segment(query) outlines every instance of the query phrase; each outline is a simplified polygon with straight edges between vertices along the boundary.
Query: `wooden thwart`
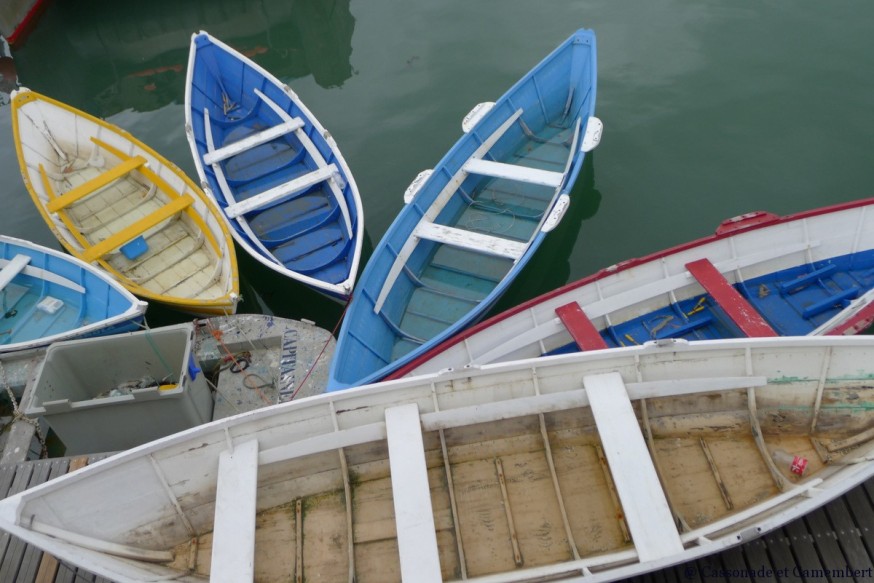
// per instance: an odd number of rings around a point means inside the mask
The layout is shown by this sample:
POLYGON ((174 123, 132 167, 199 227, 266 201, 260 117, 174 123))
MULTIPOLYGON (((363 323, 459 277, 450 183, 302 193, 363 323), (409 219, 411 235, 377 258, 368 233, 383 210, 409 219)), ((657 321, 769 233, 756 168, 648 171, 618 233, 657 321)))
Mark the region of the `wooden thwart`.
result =
POLYGON ((479 158, 472 158, 465 163, 463 168, 466 172, 481 175, 552 187, 556 188, 562 184, 564 173, 486 160, 479 158))
MULTIPOLYGON (((292 118, 293 119, 281 123, 209 152, 204 155, 203 160, 205 164, 210 165, 216 164, 224 160, 272 140, 283 135, 290 133, 304 126, 304 122, 299 118, 292 118)), ((209 115, 207 110, 204 110, 205 123, 209 124, 209 115)))
POLYGON ((519 258, 527 248, 527 244, 520 242, 433 223, 422 219, 412 234, 420 238, 486 254, 515 259, 519 258))
POLYGON ((30 261, 32 257, 22 254, 17 254, 14 258, 8 261, 0 270, 0 291, 6 288, 9 283, 19 274, 23 271, 30 261))
POLYGON ((187 194, 177 198, 136 222, 122 229, 100 242, 83 250, 82 259, 89 263, 100 258, 108 253, 141 235, 151 228, 156 226, 163 221, 182 211, 191 205, 195 201, 187 194))
POLYGON ((680 538, 669 506, 640 428, 624 383, 619 372, 585 376, 583 382, 605 455, 618 492, 624 514, 640 561, 655 560, 683 552, 684 548, 680 538))
POLYGON ((328 179, 338 171, 334 164, 330 164, 296 178, 285 183, 226 207, 225 212, 228 217, 232 219, 251 211, 260 209, 284 198, 303 191, 312 186, 328 179))
POLYGON ((605 349, 609 347, 595 327, 586 315, 578 302, 572 302, 555 308, 556 314, 567 329, 573 339, 581 351, 605 349))
POLYGON ((145 158, 141 156, 136 156, 122 162, 92 179, 68 191, 62 195, 52 199, 45 205, 49 212, 56 212, 69 206, 79 200, 105 186, 138 168, 144 166, 147 162, 145 158))
POLYGON ((222 452, 219 461, 210 574, 210 581, 233 583, 253 580, 254 572, 258 461, 258 442, 254 439, 237 445, 233 449, 222 452))
POLYGON ((429 583, 442 583, 439 553, 436 534, 418 406, 414 403, 388 408, 385 412, 392 489, 402 581, 406 583, 416 582, 429 583))
POLYGON ((685 264, 686 268, 690 273, 747 337, 774 337, 778 335, 747 300, 729 283, 708 259, 704 258, 685 264))

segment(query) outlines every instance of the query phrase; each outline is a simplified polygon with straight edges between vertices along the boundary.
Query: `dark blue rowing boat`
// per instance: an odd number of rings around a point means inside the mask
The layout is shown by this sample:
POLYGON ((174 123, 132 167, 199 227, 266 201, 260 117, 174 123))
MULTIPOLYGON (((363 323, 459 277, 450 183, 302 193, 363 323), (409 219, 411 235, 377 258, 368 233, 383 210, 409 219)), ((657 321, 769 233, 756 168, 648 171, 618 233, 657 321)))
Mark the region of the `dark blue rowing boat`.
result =
POLYGON ((344 301, 351 295, 357 273, 363 237, 363 214, 357 187, 335 141, 289 87, 239 52, 204 32, 192 36, 186 86, 186 130, 200 181, 222 211, 238 244, 259 262, 277 272, 305 284, 330 297, 344 301))

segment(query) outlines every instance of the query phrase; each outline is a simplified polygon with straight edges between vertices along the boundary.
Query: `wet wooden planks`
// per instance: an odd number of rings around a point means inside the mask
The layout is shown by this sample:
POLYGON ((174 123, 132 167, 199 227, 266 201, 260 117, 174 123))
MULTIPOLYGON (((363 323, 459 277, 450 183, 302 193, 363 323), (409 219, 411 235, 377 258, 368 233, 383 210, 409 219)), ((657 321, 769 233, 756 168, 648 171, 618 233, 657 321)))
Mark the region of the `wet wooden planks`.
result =
MULTIPOLYGON (((0 581, 22 583, 112 583, 107 579, 96 576, 73 565, 60 562, 50 555, 44 553, 36 547, 25 543, 16 537, 0 531, 0 581)), ((112 454, 98 454, 98 455, 48 459, 4 464, 0 464, 0 497, 6 497, 55 478, 112 454)))

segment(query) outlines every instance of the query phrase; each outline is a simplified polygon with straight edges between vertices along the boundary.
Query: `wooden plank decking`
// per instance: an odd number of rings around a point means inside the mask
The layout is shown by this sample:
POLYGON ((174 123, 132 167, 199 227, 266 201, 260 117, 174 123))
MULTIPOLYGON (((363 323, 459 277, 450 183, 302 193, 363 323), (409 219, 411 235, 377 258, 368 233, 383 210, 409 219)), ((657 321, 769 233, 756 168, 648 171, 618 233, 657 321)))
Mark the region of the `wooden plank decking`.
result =
MULTIPOLYGON (((629 579, 635 583, 694 583, 751 581, 766 582, 772 581, 809 583, 869 581, 874 579, 874 478, 810 514, 770 533, 719 554, 629 579)), ((107 579, 96 576, 67 563, 57 561, 52 557, 8 534, 0 533, 0 581, 22 583, 112 583, 107 579)), ((4 497, 59 476, 85 462, 95 461, 111 454, 75 458, 63 458, 0 464, 0 497, 4 497)))
MULTIPOLYGON (((0 530, 0 581, 22 583, 112 583, 109 579, 96 576, 73 565, 62 562, 34 547, 0 530)), ((0 464, 0 494, 3 498, 67 473, 112 454, 98 454, 96 455, 49 459, 0 464)))

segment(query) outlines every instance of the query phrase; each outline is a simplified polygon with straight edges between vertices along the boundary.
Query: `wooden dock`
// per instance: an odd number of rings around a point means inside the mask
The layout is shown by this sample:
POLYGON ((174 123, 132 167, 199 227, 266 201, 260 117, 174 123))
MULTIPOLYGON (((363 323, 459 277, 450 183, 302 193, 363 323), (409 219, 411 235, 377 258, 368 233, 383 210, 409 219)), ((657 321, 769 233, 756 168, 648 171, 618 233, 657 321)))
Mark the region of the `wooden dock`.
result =
MULTIPOLYGON (((781 528, 722 553, 630 579, 639 583, 700 583, 734 581, 769 581, 810 583, 871 581, 874 576, 874 478, 816 511, 781 528)), ((0 536, 0 581, 20 583, 102 583, 111 581, 63 562, 3 532, 0 536)), ((0 464, 0 496, 5 497, 47 481, 112 454, 0 464)))
MULTIPOLYGON (((70 564, 60 562, 52 556, 4 532, 0 532, 0 581, 12 583, 26 582, 35 583, 98 583, 111 582, 107 579, 93 575, 70 564)), ((0 494, 4 498, 62 475, 112 454, 100 454, 88 456, 58 458, 0 464, 0 494)))

